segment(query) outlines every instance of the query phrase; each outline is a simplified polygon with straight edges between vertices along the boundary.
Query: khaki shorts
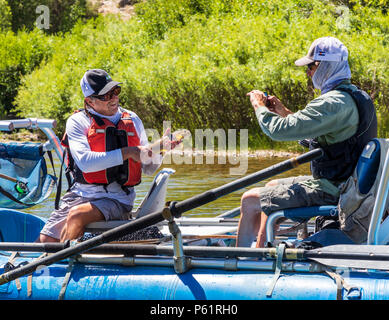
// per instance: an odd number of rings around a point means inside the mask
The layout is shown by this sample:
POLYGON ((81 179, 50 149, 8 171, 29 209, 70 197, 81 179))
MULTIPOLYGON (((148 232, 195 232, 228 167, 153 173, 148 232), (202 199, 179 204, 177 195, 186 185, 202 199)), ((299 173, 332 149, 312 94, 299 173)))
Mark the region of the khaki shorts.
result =
POLYGON ((282 179, 278 179, 278 184, 274 186, 264 187, 259 188, 260 203, 262 210, 267 216, 276 211, 292 208, 303 207, 326 205, 335 205, 338 203, 339 197, 327 193, 321 190, 310 188, 300 182, 313 178, 310 176, 299 176, 297 177, 293 177, 282 179))
POLYGON ((71 192, 67 192, 61 199, 61 203, 58 210, 53 211, 40 233, 56 239, 60 239, 60 234, 65 224, 70 209, 75 206, 89 202, 101 211, 106 221, 111 220, 124 220, 128 219, 128 213, 132 211, 132 206, 125 205, 114 199, 106 198, 97 199, 81 197, 71 192))

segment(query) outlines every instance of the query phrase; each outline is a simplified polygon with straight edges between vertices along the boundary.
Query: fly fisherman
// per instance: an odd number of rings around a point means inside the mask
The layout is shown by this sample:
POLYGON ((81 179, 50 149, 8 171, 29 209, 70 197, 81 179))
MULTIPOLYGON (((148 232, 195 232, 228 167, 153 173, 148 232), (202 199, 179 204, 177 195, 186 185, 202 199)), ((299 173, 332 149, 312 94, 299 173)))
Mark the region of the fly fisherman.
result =
POLYGON ((350 82, 351 72, 348 63, 348 50, 339 40, 333 37, 324 37, 315 40, 310 47, 306 56, 294 62, 298 66, 307 66, 306 75, 311 78, 315 88, 321 90, 321 95, 313 100, 303 109, 293 113, 275 96, 268 96, 257 89, 247 93, 254 108, 260 126, 264 133, 274 140, 283 141, 298 140, 312 149, 320 147, 324 149, 324 156, 311 163, 312 176, 302 176, 270 181, 265 187, 254 188, 244 193, 241 200, 241 216, 238 229, 237 247, 249 247, 257 236, 256 247, 264 247, 266 238, 266 220, 271 213, 282 209, 324 205, 337 205, 339 197, 339 185, 351 175, 361 153, 368 141, 377 136, 377 121, 374 106, 369 96, 350 82))
MULTIPOLYGON (((121 108, 119 104, 120 83, 112 80, 106 71, 99 69, 93 69, 86 72, 80 82, 81 88, 84 95, 84 109, 70 116, 66 124, 66 133, 62 143, 67 149, 69 162, 68 166, 73 176, 75 182, 67 193, 61 198, 61 207, 53 212, 42 230, 38 242, 55 242, 76 239, 82 236, 86 225, 92 222, 104 220, 128 220, 135 198, 134 186, 140 183, 142 172, 151 175, 157 170, 162 162, 162 156, 158 153, 153 153, 148 144, 148 140, 141 120, 134 112, 121 108)), ((165 149, 173 148, 180 142, 167 140, 165 149)))

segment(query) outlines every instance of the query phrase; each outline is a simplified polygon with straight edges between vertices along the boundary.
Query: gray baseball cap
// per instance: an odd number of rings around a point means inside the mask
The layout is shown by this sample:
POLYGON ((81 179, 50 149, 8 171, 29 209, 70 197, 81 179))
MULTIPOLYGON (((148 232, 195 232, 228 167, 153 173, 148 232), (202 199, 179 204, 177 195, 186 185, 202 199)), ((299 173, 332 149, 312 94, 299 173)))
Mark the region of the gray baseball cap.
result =
POLYGON ((332 37, 323 37, 315 40, 311 45, 308 51, 307 55, 295 61, 296 66, 304 66, 309 64, 315 61, 347 61, 348 57, 348 50, 341 41, 336 38, 332 37))
POLYGON ((85 98, 92 95, 103 95, 108 92, 113 88, 122 83, 113 81, 109 74, 105 70, 99 69, 91 69, 86 72, 80 82, 80 85, 85 98))

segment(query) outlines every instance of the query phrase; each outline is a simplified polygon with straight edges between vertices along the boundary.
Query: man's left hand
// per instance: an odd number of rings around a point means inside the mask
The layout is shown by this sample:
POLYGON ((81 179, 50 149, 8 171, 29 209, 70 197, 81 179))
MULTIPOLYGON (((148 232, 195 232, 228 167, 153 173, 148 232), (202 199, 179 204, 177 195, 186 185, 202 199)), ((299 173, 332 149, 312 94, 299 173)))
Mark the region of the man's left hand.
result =
POLYGON ((162 153, 172 150, 179 145, 182 141, 182 139, 171 139, 170 128, 167 128, 161 140, 161 149, 162 153))

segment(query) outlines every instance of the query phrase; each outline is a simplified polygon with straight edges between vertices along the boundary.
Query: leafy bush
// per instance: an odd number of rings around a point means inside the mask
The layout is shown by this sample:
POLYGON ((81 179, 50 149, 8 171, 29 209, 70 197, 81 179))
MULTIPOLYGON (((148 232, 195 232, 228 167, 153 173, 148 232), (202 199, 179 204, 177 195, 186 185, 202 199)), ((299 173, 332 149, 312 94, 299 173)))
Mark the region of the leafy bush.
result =
POLYGON ((356 6, 371 7, 379 9, 386 13, 389 8, 389 1, 387 0, 350 0, 349 3, 352 6, 356 6))
POLYGON ((5 31, 10 30, 12 21, 12 15, 10 7, 9 8, 7 0, 0 0, 0 31, 5 31))
POLYGON ((32 32, 19 31, 16 35, 11 31, 0 33, 0 118, 11 117, 15 116, 11 112, 14 99, 18 91, 22 76, 32 72, 35 68, 39 66, 41 62, 50 56, 52 47, 54 44, 54 38, 48 39, 39 29, 32 32))
POLYGON ((8 2, 12 12, 12 28, 16 33, 16 31, 24 28, 28 30, 33 30, 36 26, 36 22, 41 13, 37 10, 38 6, 48 6, 50 15, 49 17, 50 23, 49 29, 44 30, 49 33, 64 32, 69 31, 78 20, 82 18, 88 18, 95 15, 95 14, 88 5, 87 0, 31 0, 27 1, 23 0, 12 0, 8 2))
POLYGON ((59 131, 63 130, 66 119, 74 110, 83 107, 83 98, 79 83, 81 78, 86 70, 96 68, 102 68, 110 72, 117 63, 127 63, 132 54, 137 54, 137 42, 136 37, 143 39, 134 30, 132 24, 126 24, 114 17, 105 18, 101 17, 95 20, 91 20, 86 24, 80 23, 76 25, 72 32, 65 35, 56 43, 53 56, 50 61, 34 72, 25 76, 15 102, 17 111, 22 116, 54 118, 59 122, 59 131))
POLYGON ((386 14, 372 6, 361 7, 356 11, 339 10, 339 5, 321 1, 293 0, 280 1, 218 0, 211 1, 199 0, 149 0, 137 5, 138 16, 125 23, 112 17, 100 18, 90 21, 85 25, 79 24, 59 41, 50 60, 30 74, 25 76, 16 99, 16 109, 21 116, 47 117, 59 120, 59 131, 63 130, 66 118, 76 109, 82 107, 82 95, 79 85, 79 80, 87 69, 102 68, 110 72, 113 78, 123 82, 121 100, 123 105, 138 113, 147 128, 162 129, 163 120, 171 120, 174 128, 186 128, 192 131, 202 128, 221 129, 249 129, 250 148, 272 147, 277 148, 286 144, 271 141, 261 132, 246 93, 256 87, 276 95, 291 109, 295 111, 305 106, 316 94, 303 68, 294 67, 294 61, 305 54, 312 41, 318 37, 332 35, 339 38, 349 49, 353 81, 374 97, 379 112, 381 137, 389 125, 387 111, 389 86, 388 55, 389 20, 386 14))

